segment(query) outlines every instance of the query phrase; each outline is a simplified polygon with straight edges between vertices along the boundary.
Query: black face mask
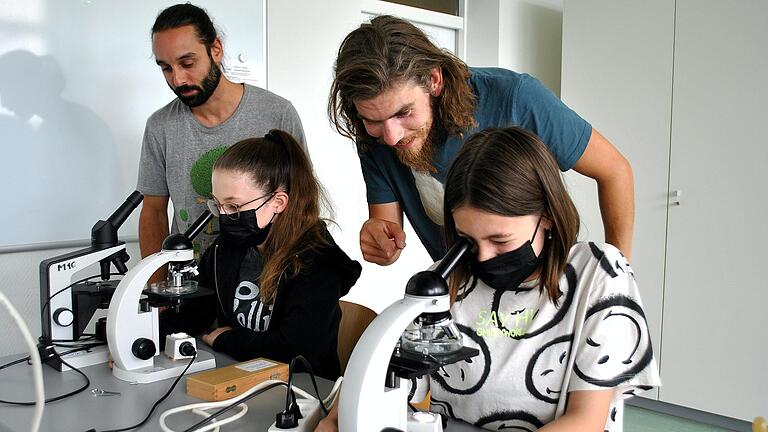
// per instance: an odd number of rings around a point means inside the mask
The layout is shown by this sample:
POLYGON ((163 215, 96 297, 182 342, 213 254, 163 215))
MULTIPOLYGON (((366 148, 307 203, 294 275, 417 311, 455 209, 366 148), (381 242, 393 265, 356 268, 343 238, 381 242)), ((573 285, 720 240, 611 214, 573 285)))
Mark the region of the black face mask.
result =
POLYGON ((258 225, 256 214, 256 209, 239 211, 239 218, 234 220, 223 214, 219 219, 220 229, 223 236, 228 243, 240 246, 257 246, 263 243, 267 236, 272 225, 272 218, 267 225, 261 228, 258 225))
POLYGON ((541 219, 539 219, 533 237, 519 248, 499 255, 493 258, 483 261, 477 261, 473 262, 473 274, 487 285, 496 290, 511 290, 515 289, 537 269, 541 257, 537 257, 533 249, 532 244, 538 230, 541 219))

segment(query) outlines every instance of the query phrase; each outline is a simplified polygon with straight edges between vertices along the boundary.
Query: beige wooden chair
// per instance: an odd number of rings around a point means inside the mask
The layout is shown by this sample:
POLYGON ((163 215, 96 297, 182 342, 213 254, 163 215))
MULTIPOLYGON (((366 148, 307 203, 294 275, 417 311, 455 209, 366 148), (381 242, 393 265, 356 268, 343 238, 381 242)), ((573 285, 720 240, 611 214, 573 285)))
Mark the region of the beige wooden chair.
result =
POLYGON ((752 427, 752 432, 768 432, 768 423, 765 418, 761 417, 756 417, 753 422, 752 427))
POLYGON ((340 361, 342 374, 344 373, 351 354, 359 338, 370 323, 377 315, 374 311, 364 306, 358 304, 340 300, 339 302, 342 313, 339 329, 337 351, 340 361))

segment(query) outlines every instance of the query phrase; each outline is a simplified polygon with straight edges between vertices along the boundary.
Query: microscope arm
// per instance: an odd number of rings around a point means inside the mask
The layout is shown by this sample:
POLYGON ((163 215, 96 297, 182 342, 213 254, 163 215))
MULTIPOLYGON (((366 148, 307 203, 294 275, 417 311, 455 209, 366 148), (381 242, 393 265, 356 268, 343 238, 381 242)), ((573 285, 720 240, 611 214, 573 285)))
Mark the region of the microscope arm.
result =
POLYGON ((417 317, 425 312, 443 312, 449 309, 449 296, 433 297, 407 296, 389 306, 370 324, 357 343, 347 366, 340 396, 339 414, 339 432, 346 432, 364 430, 380 430, 386 427, 399 427, 404 430, 405 424, 398 425, 392 424, 393 419, 406 419, 408 388, 388 389, 383 385, 393 351, 404 329, 417 317), (399 412, 403 415, 392 416, 393 412, 399 412))
POLYGON ((107 336, 109 348, 117 368, 124 370, 132 370, 153 365, 152 356, 143 360, 138 358, 133 351, 134 344, 141 339, 151 339, 155 346, 155 352, 158 348, 158 335, 157 312, 151 308, 142 311, 139 302, 147 281, 152 274, 160 267, 172 261, 189 261, 193 259, 193 250, 163 250, 141 261, 125 275, 116 289, 110 303, 107 318, 107 336))

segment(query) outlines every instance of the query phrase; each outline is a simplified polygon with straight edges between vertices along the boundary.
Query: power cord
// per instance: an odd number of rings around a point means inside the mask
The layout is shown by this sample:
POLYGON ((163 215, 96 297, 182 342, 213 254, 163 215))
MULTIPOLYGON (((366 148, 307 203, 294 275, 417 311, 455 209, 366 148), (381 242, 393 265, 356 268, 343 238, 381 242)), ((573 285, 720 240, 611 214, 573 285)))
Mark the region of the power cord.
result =
POLYGON ((3 293, 0 290, 0 302, 4 305, 19 328, 28 347, 33 368, 33 375, 36 398, 34 403, 35 407, 31 428, 31 432, 37 432, 41 424, 45 401, 44 398, 44 391, 42 371, 42 365, 35 341, 30 332, 28 327, 16 309, 3 293))
POLYGON ((310 364, 306 358, 300 355, 296 355, 291 361, 289 367, 288 387, 286 393, 286 399, 285 410, 276 415, 276 427, 283 429, 290 429, 298 426, 298 421, 302 416, 293 389, 292 381, 294 373, 294 369, 296 361, 301 361, 304 365, 310 375, 317 399, 325 416, 328 416, 328 411, 320 396, 315 377, 310 364))
POLYGON ((31 363, 31 358, 32 357, 28 356, 14 361, 12 361, 3 365, 0 365, 0 370, 7 368, 16 364, 18 364, 24 362, 29 362, 30 365, 31 363))
POLYGON ((95 338, 95 334, 86 333, 82 333, 81 338, 77 339, 51 339, 50 341, 53 345, 61 347, 76 347, 81 346, 88 343, 94 343, 88 341, 93 341, 95 338))
POLYGON ((80 337, 82 338, 76 340, 72 339, 52 339, 52 342, 62 342, 66 343, 79 342, 85 340, 90 340, 94 339, 96 335, 93 333, 82 333, 81 337, 82 336, 85 336, 85 338, 80 337))
MULTIPOLYGON (((163 396, 154 403, 147 415, 143 420, 135 425, 123 428, 117 429, 105 430, 100 432, 123 432, 138 428, 146 424, 155 410, 173 391, 178 383, 194 362, 197 356, 197 352, 191 344, 188 345, 195 351, 189 362, 181 374, 177 377, 168 390, 163 396)), ((86 432, 97 432, 94 428, 86 432)))
MULTIPOLYGON (((285 381, 267 380, 250 389, 237 397, 223 401, 213 402, 207 402, 192 404, 171 409, 160 415, 160 425, 163 432, 175 432, 165 424, 166 418, 170 415, 189 410, 196 414, 207 417, 196 424, 184 430, 184 432, 196 432, 217 431, 218 427, 236 420, 244 416, 247 411, 247 406, 245 402, 271 389, 280 386, 288 387, 285 381), (213 421, 236 407, 240 407, 240 411, 224 420, 213 421), (204 410, 221 407, 225 407, 211 414, 204 410)), ((327 405, 333 402, 338 395, 338 390, 343 379, 340 376, 335 383, 329 395, 322 402, 327 405)), ((312 395, 297 387, 293 387, 293 390, 306 398, 315 399, 312 395)))
MULTIPOLYGON (((85 379, 85 384, 75 390, 49 399, 44 399, 44 403, 50 403, 70 397, 80 393, 90 386, 90 379, 80 370, 66 362, 61 356, 75 352, 87 350, 99 345, 103 345, 103 343, 100 344, 94 344, 91 346, 78 348, 67 351, 60 354, 51 349, 50 350, 43 348, 43 350, 46 354, 45 360, 47 361, 54 357, 79 374, 85 379)), ((37 402, 17 401, 12 401, 0 400, 0 403, 23 406, 28 406, 35 405, 37 402)), ((1 369, 30 360, 32 356, 16 360, 5 365, 0 366, 1 369)), ((40 348, 39 347, 35 349, 36 354, 40 348)))
POLYGON ((184 430, 184 432, 202 432, 214 429, 218 429, 218 426, 235 420, 245 414, 247 407, 244 403, 252 398, 278 386, 287 386, 286 382, 274 380, 267 380, 252 388, 242 394, 231 400, 216 402, 189 405, 168 411, 161 416, 161 427, 164 432, 172 431, 164 425, 164 420, 167 415, 189 409, 198 409, 213 408, 227 404, 223 408, 215 412, 194 425, 184 430), (212 424, 207 427, 201 428, 212 422, 218 417, 240 405, 244 407, 235 415, 223 421, 212 424))
MULTIPOLYGON (((58 354, 62 356, 70 354, 76 352, 90 349, 99 346, 106 344, 104 343, 92 343, 94 344, 80 346, 76 348, 66 351, 58 354)), ((32 357, 28 356, 23 358, 15 360, 0 366, 0 370, 13 366, 20 363, 26 362, 31 365, 31 358, 32 357)), ((48 359, 41 358, 41 362, 48 359)), ((38 353, 41 348, 38 344, 38 353)))

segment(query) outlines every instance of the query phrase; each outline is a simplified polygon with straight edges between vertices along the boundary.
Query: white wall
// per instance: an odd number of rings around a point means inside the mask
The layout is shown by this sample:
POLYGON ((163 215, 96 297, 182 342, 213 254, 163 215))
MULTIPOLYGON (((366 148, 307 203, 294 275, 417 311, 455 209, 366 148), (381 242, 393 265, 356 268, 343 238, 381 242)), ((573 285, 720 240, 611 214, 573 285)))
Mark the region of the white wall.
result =
POLYGON ((496 66, 530 74, 536 77, 548 88, 558 95, 560 94, 560 78, 562 43, 562 0, 467 0, 467 61, 472 66, 496 66))
POLYGON ((467 33, 466 38, 467 47, 466 56, 467 63, 473 66, 484 67, 499 67, 499 48, 500 42, 499 37, 500 31, 499 0, 470 0, 466 6, 467 11, 466 24, 467 33))

